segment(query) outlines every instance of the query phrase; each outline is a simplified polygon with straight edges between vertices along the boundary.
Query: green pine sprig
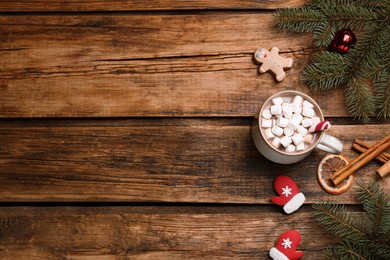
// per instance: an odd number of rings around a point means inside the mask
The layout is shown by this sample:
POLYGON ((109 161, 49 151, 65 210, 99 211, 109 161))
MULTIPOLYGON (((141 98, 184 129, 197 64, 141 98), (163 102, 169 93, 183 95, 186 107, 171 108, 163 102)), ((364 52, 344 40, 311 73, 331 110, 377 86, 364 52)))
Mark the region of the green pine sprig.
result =
POLYGON ((307 83, 309 87, 315 90, 326 90, 341 86, 346 86, 346 105, 349 113, 355 118, 364 122, 368 122, 371 116, 375 115, 379 118, 385 119, 390 117, 390 82, 389 78, 390 68, 390 0, 354 0, 311 0, 307 6, 298 8, 279 9, 275 15, 279 28, 300 33, 313 33, 313 45, 325 49, 314 57, 313 62, 305 68, 302 74, 302 80, 307 83), (348 29, 360 32, 357 42, 354 47, 345 55, 327 51, 325 47, 329 46, 336 32, 342 29, 348 29))
POLYGON ((314 216, 318 222, 324 226, 326 230, 340 239, 339 243, 333 247, 329 247, 324 250, 324 254, 327 259, 372 259, 378 260, 390 258, 390 200, 379 184, 374 182, 369 184, 359 183, 358 198, 363 205, 364 212, 360 214, 352 211, 348 211, 345 205, 330 203, 322 203, 312 205, 315 210, 314 216))

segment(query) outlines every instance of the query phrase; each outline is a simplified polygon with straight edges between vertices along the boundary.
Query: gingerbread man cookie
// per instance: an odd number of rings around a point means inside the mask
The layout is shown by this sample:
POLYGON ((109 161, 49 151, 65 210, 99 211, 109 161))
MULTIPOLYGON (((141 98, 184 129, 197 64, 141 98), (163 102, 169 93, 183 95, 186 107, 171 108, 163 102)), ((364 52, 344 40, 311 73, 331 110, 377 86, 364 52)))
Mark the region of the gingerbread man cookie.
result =
POLYGON ((286 58, 279 56, 279 49, 275 47, 272 47, 271 51, 266 50, 268 49, 261 48, 257 49, 254 55, 254 59, 255 63, 262 63, 262 64, 259 69, 259 73, 263 73, 269 70, 270 70, 275 74, 277 82, 278 81, 282 81, 285 77, 284 67, 285 68, 291 68, 293 63, 293 59, 289 58, 286 58))

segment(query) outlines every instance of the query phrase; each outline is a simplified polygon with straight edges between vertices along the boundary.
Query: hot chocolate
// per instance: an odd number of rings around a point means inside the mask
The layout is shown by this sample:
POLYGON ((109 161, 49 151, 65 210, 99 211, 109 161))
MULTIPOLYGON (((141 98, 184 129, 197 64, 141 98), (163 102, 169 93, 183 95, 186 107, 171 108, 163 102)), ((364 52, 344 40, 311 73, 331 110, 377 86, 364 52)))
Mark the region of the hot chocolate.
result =
POLYGON ((289 153, 298 153, 303 152, 312 148, 318 138, 316 131, 316 127, 322 120, 316 105, 314 105, 312 101, 307 100, 302 96, 298 94, 296 95, 283 95, 275 97, 268 101, 264 106, 261 112, 260 123, 262 133, 266 141, 270 143, 272 147, 281 151, 289 153))
POLYGON ((251 129, 253 140, 256 147, 261 154, 268 159, 274 162, 284 164, 290 164, 298 162, 306 157, 316 148, 324 151, 328 153, 341 153, 343 149, 343 143, 335 137, 326 133, 324 130, 330 127, 330 123, 325 120, 320 107, 311 97, 303 93, 296 91, 287 90, 274 94, 265 101, 260 110, 254 118, 251 129))

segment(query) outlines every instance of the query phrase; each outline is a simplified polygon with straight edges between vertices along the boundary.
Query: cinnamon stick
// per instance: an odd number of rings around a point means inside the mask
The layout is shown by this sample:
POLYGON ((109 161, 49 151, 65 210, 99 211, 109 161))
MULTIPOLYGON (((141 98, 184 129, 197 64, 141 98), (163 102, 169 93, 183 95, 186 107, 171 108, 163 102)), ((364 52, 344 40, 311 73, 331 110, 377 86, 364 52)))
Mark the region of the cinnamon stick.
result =
POLYGON ((390 147, 390 134, 384 138, 376 143, 368 149, 363 153, 357 157, 350 163, 345 166, 340 170, 337 172, 330 178, 332 182, 336 185, 337 185, 346 178, 359 169, 367 163, 383 152, 385 150, 390 147))
MULTIPOLYGON (((358 139, 355 139, 354 142, 353 146, 356 145, 361 147, 366 150, 367 149, 369 149, 371 147, 370 144, 367 143, 362 140, 358 139)), ((390 154, 385 152, 381 153, 378 157, 380 157, 387 161, 390 160, 390 154)))
POLYGON ((384 177, 390 172, 390 161, 389 161, 376 170, 376 172, 379 176, 383 178, 384 177))
MULTIPOLYGON (((367 149, 367 147, 361 145, 355 142, 352 144, 352 148, 357 151, 361 153, 365 152, 367 149)), ((384 152, 382 153, 376 157, 374 159, 384 164, 385 163, 390 160, 389 159, 385 154, 387 154, 384 152)), ((368 148, 370 147, 369 145, 368 148)))

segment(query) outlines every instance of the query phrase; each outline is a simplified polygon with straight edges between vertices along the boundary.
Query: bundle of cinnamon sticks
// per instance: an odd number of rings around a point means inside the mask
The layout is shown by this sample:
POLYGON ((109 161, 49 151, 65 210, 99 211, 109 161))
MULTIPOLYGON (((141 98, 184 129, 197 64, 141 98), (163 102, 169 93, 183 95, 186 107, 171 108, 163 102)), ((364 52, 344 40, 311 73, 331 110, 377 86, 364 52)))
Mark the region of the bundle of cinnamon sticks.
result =
MULTIPOLYGON (((361 153, 363 153, 372 146, 362 140, 358 139, 355 139, 352 145, 352 148, 357 151, 361 153)), ((384 164, 388 162, 390 159, 390 154, 385 152, 382 152, 381 154, 374 158, 377 161, 384 164)))
POLYGON ((360 146, 360 150, 362 153, 352 161, 337 172, 331 177, 332 182, 336 185, 340 183, 346 178, 352 174, 370 161, 374 159, 378 160, 384 163, 382 167, 377 170, 378 174, 382 177, 387 174, 390 170, 390 154, 383 152, 390 147, 390 134, 384 138, 376 143, 371 147, 363 142, 363 144, 360 140, 356 146, 360 146), (366 150, 363 151, 362 148, 366 150))

